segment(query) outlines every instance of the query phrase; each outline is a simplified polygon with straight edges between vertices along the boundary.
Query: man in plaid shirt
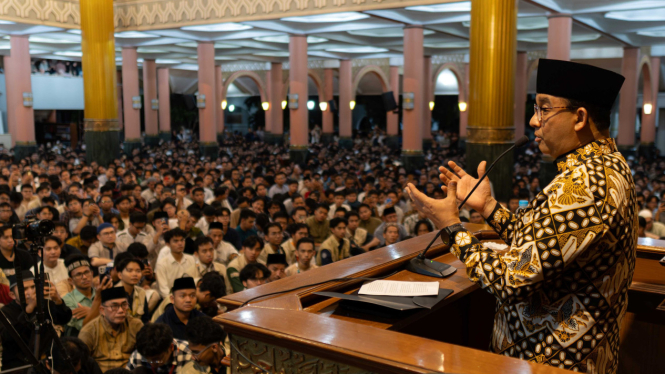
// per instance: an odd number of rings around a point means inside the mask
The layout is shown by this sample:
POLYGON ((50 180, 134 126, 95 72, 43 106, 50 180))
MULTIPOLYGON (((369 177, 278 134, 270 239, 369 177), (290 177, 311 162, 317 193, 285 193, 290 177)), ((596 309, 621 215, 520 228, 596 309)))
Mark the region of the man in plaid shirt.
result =
POLYGON ((153 323, 145 325, 137 334, 136 339, 136 350, 132 353, 127 365, 127 369, 132 370, 142 366, 151 369, 154 374, 178 374, 187 363, 192 360, 192 355, 187 342, 179 340, 173 338, 173 333, 168 325, 160 323, 153 323))

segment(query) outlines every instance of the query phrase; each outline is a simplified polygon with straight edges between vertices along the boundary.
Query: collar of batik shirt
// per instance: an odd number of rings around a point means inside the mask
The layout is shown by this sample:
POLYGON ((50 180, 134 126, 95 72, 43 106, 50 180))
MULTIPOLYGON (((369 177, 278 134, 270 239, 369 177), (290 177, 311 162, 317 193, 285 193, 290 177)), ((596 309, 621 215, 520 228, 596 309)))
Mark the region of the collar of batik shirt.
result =
POLYGON ((617 152, 617 148, 614 139, 610 138, 596 140, 562 155, 555 160, 555 164, 557 167, 559 173, 572 169, 583 163, 587 159, 609 154, 617 152))

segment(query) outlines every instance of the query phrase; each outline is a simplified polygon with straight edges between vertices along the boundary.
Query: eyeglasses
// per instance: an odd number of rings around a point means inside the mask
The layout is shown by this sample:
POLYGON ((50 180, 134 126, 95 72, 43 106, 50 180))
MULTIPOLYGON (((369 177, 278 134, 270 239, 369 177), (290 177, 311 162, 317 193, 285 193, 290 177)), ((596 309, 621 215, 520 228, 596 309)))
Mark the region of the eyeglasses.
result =
MULTIPOLYGON (((213 343, 207 346, 200 351, 198 352, 196 352, 192 350, 191 353, 192 358, 196 360, 200 359, 201 355, 210 348, 220 343, 217 342, 215 343, 213 343)), ((226 354, 223 355, 226 356, 226 354)))
POLYGON ((578 107, 560 107, 542 108, 540 107, 536 104, 534 104, 534 110, 537 116, 537 121, 542 122, 543 111, 544 112, 546 112, 553 109, 575 109, 578 107))
POLYGON ((124 310, 128 310, 129 308, 129 304, 126 302, 125 302, 121 304, 116 304, 106 305, 105 307, 109 308, 114 312, 118 311, 119 308, 121 308, 124 310))
POLYGON ((87 270, 85 271, 84 271, 75 275, 72 275, 72 278, 77 279, 79 279, 84 276, 86 277, 90 277, 92 275, 92 271, 88 270, 87 270))

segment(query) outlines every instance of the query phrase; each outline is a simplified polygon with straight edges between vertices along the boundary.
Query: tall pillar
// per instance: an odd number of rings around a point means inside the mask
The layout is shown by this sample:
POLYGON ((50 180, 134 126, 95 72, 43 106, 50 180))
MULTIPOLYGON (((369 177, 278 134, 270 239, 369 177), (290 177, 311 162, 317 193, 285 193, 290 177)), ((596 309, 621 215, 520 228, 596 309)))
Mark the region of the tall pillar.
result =
POLYGON ((159 135, 162 140, 167 141, 171 141, 171 128, 170 105, 170 93, 169 68, 161 68, 157 70, 158 80, 158 89, 159 111, 159 135))
POLYGON ((425 56, 424 61, 423 76, 424 74, 423 85, 423 106, 424 104, 423 113, 423 128, 422 132, 423 140, 423 149, 428 150, 431 148, 433 139, 432 134, 432 112, 429 106, 429 102, 434 100, 434 96, 432 91, 433 84, 431 74, 431 56, 425 56))
POLYGON ((353 97, 352 78, 352 64, 350 60, 340 60, 339 75, 339 104, 338 108, 339 128, 340 145, 346 147, 351 147, 353 143, 352 136, 352 111, 350 107, 350 103, 353 97))
POLYGON ((617 142, 620 149, 624 150, 631 148, 635 145, 636 109, 638 81, 638 66, 640 55, 638 47, 625 47, 624 49, 621 74, 626 78, 620 92, 619 122, 619 126, 617 142))
MULTIPOLYGON (((391 147, 397 149, 399 146, 399 114, 398 110, 387 112, 387 144, 391 147)), ((399 83, 399 66, 390 66, 389 71, 389 76, 390 84, 396 104, 399 103, 399 94, 400 90, 399 83)))
MULTIPOLYGON (((326 144, 332 141, 334 134, 333 116, 332 109, 328 107, 328 109, 322 113, 322 142, 326 144)), ((324 100, 327 102, 333 99, 333 92, 334 71, 330 68, 325 68, 324 71, 324 77, 323 88, 324 100)))
POLYGON ((17 161, 30 156, 37 150, 35 138, 35 133, 34 114, 32 106, 24 106, 24 94, 32 94, 31 81, 31 66, 29 48, 29 35, 12 35, 10 38, 11 55, 4 58, 5 65, 5 69, 7 104, 7 115, 10 132, 12 136, 12 144, 15 148, 15 156, 17 161))
POLYGON ((289 49, 290 55, 289 59, 290 69, 289 77, 290 81, 290 95, 298 95, 298 109, 290 109, 290 149, 291 159, 297 163, 305 163, 308 150, 308 137, 309 133, 308 124, 308 110, 307 106, 308 96, 308 70, 307 47, 307 35, 290 35, 289 49))
POLYGON ((159 141, 158 110, 152 108, 152 100, 157 99, 157 88, 156 65, 155 60, 144 60, 143 67, 144 118, 145 130, 145 141, 146 145, 158 145, 159 141))
MULTIPOLYGON (((491 162, 510 147, 514 142, 514 119, 513 112, 515 65, 516 51, 517 9, 515 0, 472 0, 471 22, 474 26, 470 34, 470 58, 469 122, 466 145, 467 151, 467 170, 475 174, 478 164, 483 160, 491 162)), ((495 194, 498 200, 507 200, 511 193, 513 157, 511 153, 495 164, 497 169, 491 177, 494 187, 495 194)))
POLYGON ((525 133, 526 100, 527 96, 528 72, 528 65, 527 52, 517 52, 516 64, 515 87, 515 109, 514 113, 515 135, 516 140, 522 137, 525 133))
POLYGON ((133 150, 141 147, 141 131, 140 110, 133 107, 133 98, 139 96, 139 83, 138 72, 137 51, 137 47, 122 47, 122 58, 123 62, 122 67, 124 123, 124 150, 127 155, 131 155, 133 150))
POLYGON ((465 63, 464 75, 462 83, 464 87, 465 96, 462 102, 460 99, 460 103, 465 103, 466 107, 464 111, 460 110, 459 135, 460 144, 465 147, 467 135, 468 120, 469 108, 469 97, 470 95, 469 90, 470 72, 469 63, 465 63))
POLYGON ((271 118, 270 125, 270 129, 266 133, 266 141, 271 144, 283 144, 283 116, 282 101, 287 99, 283 95, 283 78, 282 63, 271 63, 271 67, 269 81, 269 94, 270 109, 269 114, 271 118))
POLYGON ((123 95, 122 86, 122 70, 117 70, 116 73, 116 87, 117 109, 118 127, 121 132, 124 128, 123 111, 122 99, 123 95))
POLYGON ((405 167, 407 171, 412 171, 421 167, 424 161, 422 149, 423 143, 423 124, 425 104, 424 88, 424 59, 423 30, 422 26, 404 26, 404 60, 403 83, 403 129, 402 156, 405 167), (406 109, 404 103, 405 95, 413 95, 413 109, 406 109))
POLYGON ((214 67, 215 71, 215 96, 216 100, 214 104, 216 115, 216 134, 217 142, 219 143, 223 142, 224 138, 225 124, 225 115, 224 110, 221 105, 223 101, 227 99, 223 94, 223 77, 221 64, 214 67))
POLYGON ((571 39, 572 31, 572 18, 570 14, 565 14, 561 13, 548 16, 549 25, 548 30, 548 35, 547 58, 552 59, 568 61, 570 60, 571 39))
POLYGON ((88 163, 95 161, 101 165, 107 165, 119 156, 119 133, 116 97, 116 75, 114 29, 114 12, 112 0, 80 0, 79 7, 81 16, 82 46, 82 64, 86 69, 84 77, 84 112, 86 155, 88 163))
POLYGON ((198 42, 198 63, 199 67, 198 74, 198 91, 199 95, 205 95, 205 108, 199 108, 199 116, 200 148, 203 157, 210 157, 214 160, 218 157, 219 149, 216 139, 217 127, 216 118, 217 102, 215 98, 215 55, 213 42, 198 42))
POLYGON ((660 64, 660 57, 651 57, 650 60, 651 67, 649 76, 643 76, 643 95, 642 118, 642 122, 640 138, 641 147, 646 148, 650 148, 655 144, 656 128, 656 114, 658 110, 658 88, 660 64), (650 114, 647 114, 644 109, 646 104, 651 104, 651 110, 650 114))

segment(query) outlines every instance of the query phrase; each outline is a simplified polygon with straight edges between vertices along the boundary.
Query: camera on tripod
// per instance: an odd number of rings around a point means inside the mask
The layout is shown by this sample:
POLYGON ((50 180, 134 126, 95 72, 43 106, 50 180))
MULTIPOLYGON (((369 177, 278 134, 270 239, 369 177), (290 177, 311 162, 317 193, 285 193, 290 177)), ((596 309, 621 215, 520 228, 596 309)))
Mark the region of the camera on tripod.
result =
POLYGON ((55 224, 49 220, 44 220, 30 219, 14 225, 12 229, 12 236, 14 240, 25 240, 33 242, 36 242, 53 233, 55 229, 55 224))

